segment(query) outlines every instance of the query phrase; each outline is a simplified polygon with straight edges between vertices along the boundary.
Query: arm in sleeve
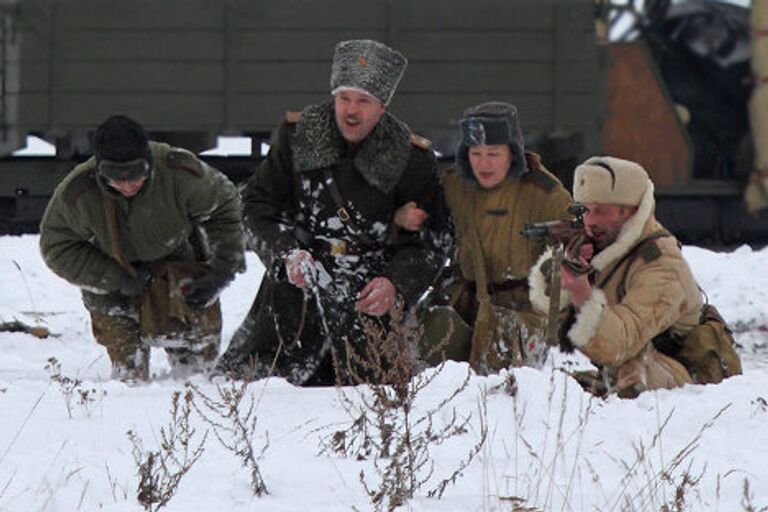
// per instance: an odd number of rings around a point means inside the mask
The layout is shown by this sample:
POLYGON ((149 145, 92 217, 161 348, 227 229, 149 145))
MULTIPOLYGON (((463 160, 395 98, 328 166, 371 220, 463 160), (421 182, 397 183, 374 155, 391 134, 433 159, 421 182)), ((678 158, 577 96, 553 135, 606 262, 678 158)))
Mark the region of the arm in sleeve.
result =
POLYGON ((200 226, 205 232, 208 245, 211 251, 210 263, 213 273, 230 276, 245 269, 244 246, 244 239, 241 221, 241 205, 237 189, 227 177, 212 167, 201 162, 204 172, 201 180, 189 175, 185 177, 194 181, 186 201, 188 214, 194 223, 200 226))
MULTIPOLYGON (((46 210, 40 229, 40 250, 45 263, 54 273, 78 287, 97 293, 106 293, 118 291, 126 273, 115 259, 101 250, 90 241, 94 238, 81 219, 80 212, 69 208, 64 204, 61 193, 57 191, 52 198, 46 210)), ((99 203, 93 208, 102 208, 99 203)))
POLYGON ((668 257, 662 257, 649 263, 642 261, 634 264, 639 267, 627 279, 627 294, 620 303, 609 305, 604 290, 594 289, 591 298, 579 308, 576 321, 568 333, 570 340, 593 361, 598 364, 618 366, 639 354, 655 336, 671 327, 678 319, 685 297, 685 292, 674 262, 668 257))
POLYGON ((409 232, 398 227, 389 248, 391 255, 383 275, 391 280, 408 304, 413 304, 424 290, 433 280, 436 274, 443 265, 453 243, 448 212, 445 203, 442 185, 438 177, 436 160, 431 152, 414 149, 410 164, 396 190, 398 206, 413 200, 430 215, 423 229, 417 232, 409 232))
POLYGON ((284 122, 280 129, 277 141, 271 148, 266 159, 261 163, 247 183, 243 192, 243 210, 244 226, 249 247, 256 252, 269 273, 274 276, 282 270, 284 257, 292 250, 301 247, 296 235, 296 217, 293 173, 289 147, 289 135, 290 125, 284 122))

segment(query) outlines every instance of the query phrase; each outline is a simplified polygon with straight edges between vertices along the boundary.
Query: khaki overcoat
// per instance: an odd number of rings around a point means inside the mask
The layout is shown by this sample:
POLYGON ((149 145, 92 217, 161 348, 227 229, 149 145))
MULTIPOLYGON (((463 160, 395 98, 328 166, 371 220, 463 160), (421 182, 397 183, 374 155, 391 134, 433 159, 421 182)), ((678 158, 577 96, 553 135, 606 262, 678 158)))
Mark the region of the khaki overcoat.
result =
MULTIPOLYGON (((457 258, 462 276, 448 288, 449 302, 473 330, 469 358, 472 365, 479 371, 494 371, 522 361, 533 364, 545 354, 541 333, 546 317, 532 309, 528 299, 527 278, 531 268, 544 249, 545 240, 524 237, 520 234, 526 224, 569 218, 567 210, 572 203, 571 197, 557 178, 546 169, 537 153, 525 152, 527 172, 518 179, 504 181, 492 189, 484 189, 474 180, 458 171, 448 172, 445 178, 445 194, 457 240, 457 258), (478 289, 477 283, 485 280, 489 293, 487 299, 478 289), (484 277, 477 275, 477 261, 483 261, 484 277)), ((454 346, 450 352, 462 353, 454 346)))
MULTIPOLYGON (((592 296, 575 313, 575 321, 565 334, 570 342, 600 367, 615 391, 624 396, 633 396, 648 389, 669 388, 692 382, 686 369, 677 361, 657 351, 651 343, 654 337, 670 328, 675 335, 684 336, 699 323, 702 305, 701 293, 697 284, 675 238, 670 235, 647 241, 631 258, 624 258, 638 243, 657 233, 665 233, 664 227, 654 218, 653 186, 648 188, 636 214, 625 223, 616 241, 595 255, 590 264, 594 267, 592 296)), ((545 280, 538 263, 531 273, 531 300, 541 311, 546 311, 548 303, 545 280)))

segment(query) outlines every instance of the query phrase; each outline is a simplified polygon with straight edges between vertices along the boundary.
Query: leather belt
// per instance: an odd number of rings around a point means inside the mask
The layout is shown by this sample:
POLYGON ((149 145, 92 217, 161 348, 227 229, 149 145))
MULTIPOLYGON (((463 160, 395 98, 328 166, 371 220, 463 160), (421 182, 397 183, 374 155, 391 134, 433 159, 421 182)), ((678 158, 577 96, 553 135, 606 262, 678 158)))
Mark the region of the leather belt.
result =
POLYGON ((338 239, 329 240, 321 239, 314 239, 311 244, 314 249, 335 257, 347 255, 361 255, 376 251, 379 249, 368 246, 350 243, 344 240, 338 239))
MULTIPOLYGON (((489 294, 492 295, 497 293, 519 289, 527 288, 528 284, 527 279, 516 279, 512 280, 506 280, 499 283, 488 283, 487 288, 489 294)), ((469 282, 469 287, 473 294, 476 292, 476 282, 469 282)))

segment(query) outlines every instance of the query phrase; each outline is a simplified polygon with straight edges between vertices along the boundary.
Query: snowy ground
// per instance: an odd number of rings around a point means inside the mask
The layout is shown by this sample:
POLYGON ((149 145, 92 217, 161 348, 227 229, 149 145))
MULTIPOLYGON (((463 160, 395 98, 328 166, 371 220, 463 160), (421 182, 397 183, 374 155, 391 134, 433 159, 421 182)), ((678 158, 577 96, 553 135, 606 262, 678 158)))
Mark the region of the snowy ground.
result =
MULTIPOLYGON (((682 389, 647 393, 635 401, 593 400, 555 368, 569 362, 558 356, 542 370, 516 369, 517 392, 514 398, 503 390, 506 374, 484 378, 474 377, 454 402, 460 415, 473 414, 465 432, 432 449, 434 475, 401 510, 428 511, 514 511, 515 498, 539 511, 658 510, 674 500, 674 490, 686 473, 698 482, 685 490, 686 510, 740 511, 768 505, 768 248, 756 253, 745 246, 731 253, 715 253, 688 246, 684 251, 709 298, 736 328, 746 374, 716 386, 688 386, 682 389), (427 491, 452 472, 480 437, 482 419, 489 437, 480 454, 439 500, 427 497, 427 491)), ((36 235, 0 238, 0 321, 18 320, 46 325, 56 336, 43 341, 26 334, 0 333, 0 511, 140 511, 136 498, 137 473, 127 432, 132 429, 148 449, 158 448, 161 429, 168 426, 171 394, 185 385, 167 377, 168 366, 161 352, 152 352, 152 383, 133 387, 110 380, 106 353, 91 338, 89 322, 76 289, 49 272, 38 255, 36 235), (68 414, 65 392, 44 367, 51 356, 60 363, 62 376, 83 381, 73 392, 68 414)), ((249 491, 249 474, 210 432, 201 458, 182 479, 178 491, 164 511, 304 511, 373 509, 357 475, 364 470, 371 486, 377 486, 372 462, 321 453, 322 440, 351 421, 336 389, 297 389, 278 378, 254 383, 249 389, 258 400, 255 447, 267 446, 259 465, 270 494, 256 499, 249 491)), ((224 337, 229 338, 250 305, 263 270, 251 256, 248 269, 223 296, 224 337)), ((467 373, 466 364, 449 364, 418 399, 416 415, 451 392, 467 373)), ((200 377, 192 381, 208 394, 216 394, 215 386, 200 377)), ((190 416, 200 438, 207 427, 195 413, 190 416)), ((435 417, 436 426, 451 417, 447 408, 435 417)))

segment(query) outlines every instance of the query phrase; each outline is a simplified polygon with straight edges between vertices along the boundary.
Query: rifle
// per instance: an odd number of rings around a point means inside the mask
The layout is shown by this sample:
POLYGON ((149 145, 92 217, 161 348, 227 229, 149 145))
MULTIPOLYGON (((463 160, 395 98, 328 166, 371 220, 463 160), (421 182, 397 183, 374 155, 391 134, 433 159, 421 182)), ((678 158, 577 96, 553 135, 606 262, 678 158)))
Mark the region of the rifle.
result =
POLYGON ((583 204, 575 203, 567 209, 568 213, 573 215, 573 219, 567 219, 536 223, 526 223, 520 234, 525 237, 540 238, 544 239, 552 248, 553 253, 550 279, 548 317, 545 340, 548 345, 553 346, 559 345, 559 335, 558 331, 560 308, 561 278, 561 266, 565 266, 571 272, 577 275, 587 273, 592 270, 590 266, 586 266, 578 261, 579 248, 584 238, 584 225, 583 216, 587 210, 583 204), (566 257, 566 251, 570 257, 566 257))
POLYGON ((562 243, 566 243, 584 232, 584 227, 583 216, 587 210, 585 206, 579 203, 575 203, 567 209, 568 214, 574 215, 572 219, 566 219, 535 223, 526 223, 520 234, 525 237, 534 238, 542 238, 546 239, 550 242, 556 241, 562 243))

